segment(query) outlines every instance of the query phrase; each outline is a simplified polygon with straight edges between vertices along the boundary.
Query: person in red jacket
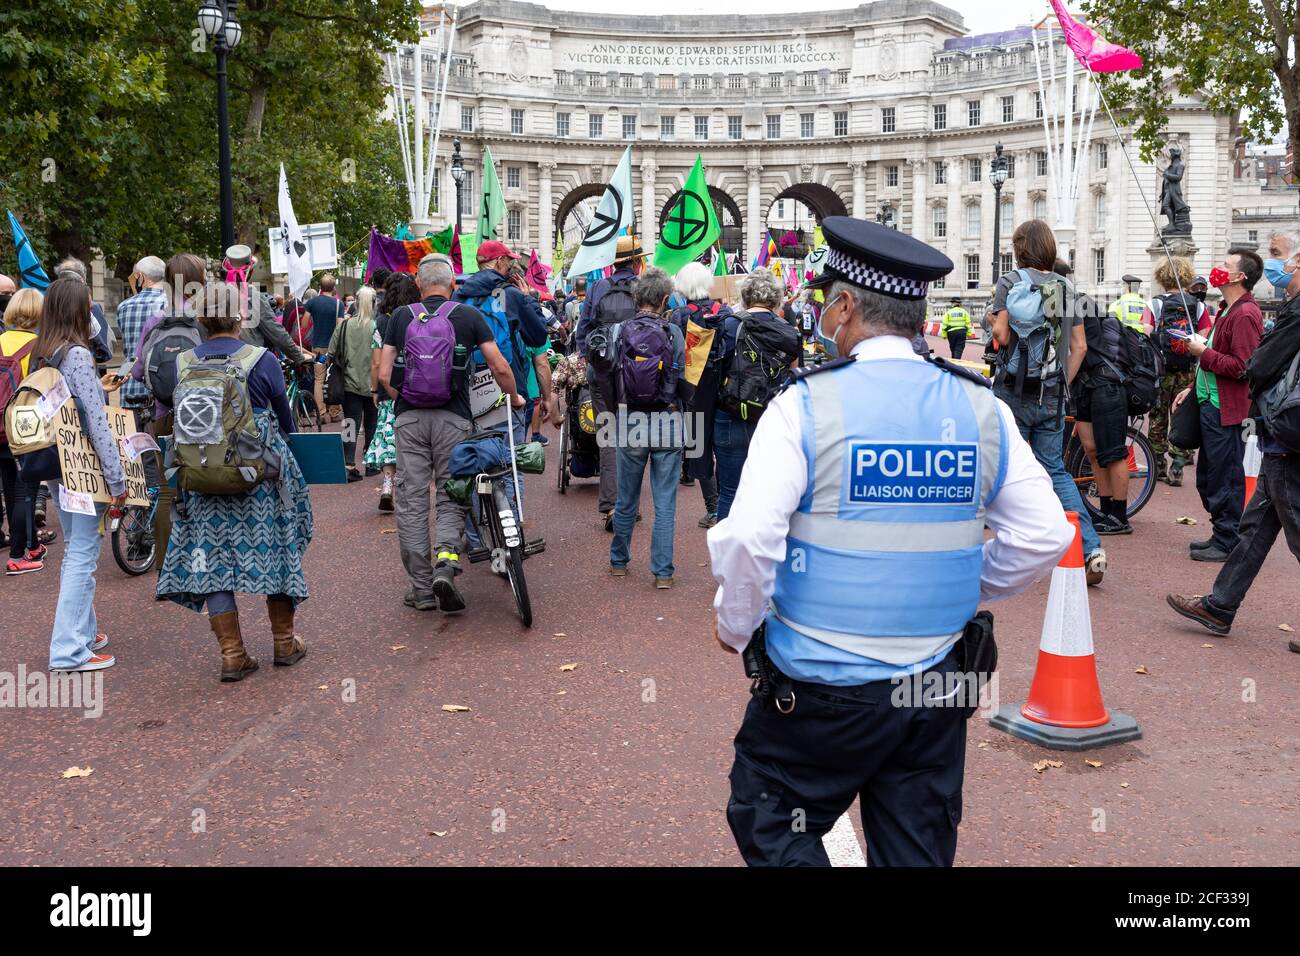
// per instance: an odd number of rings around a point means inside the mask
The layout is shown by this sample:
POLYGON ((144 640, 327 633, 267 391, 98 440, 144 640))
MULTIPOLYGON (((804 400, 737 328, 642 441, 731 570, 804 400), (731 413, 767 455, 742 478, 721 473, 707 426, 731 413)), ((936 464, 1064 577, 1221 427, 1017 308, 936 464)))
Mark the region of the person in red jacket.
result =
POLYGON ((1204 507, 1211 517, 1214 532, 1208 540, 1191 544, 1192 560, 1223 563, 1238 542, 1238 524, 1244 507, 1244 436, 1240 425, 1248 414, 1250 402, 1245 369, 1263 334, 1262 313, 1249 290, 1262 278, 1263 262, 1253 251, 1231 251, 1221 265, 1210 270, 1210 284, 1221 290, 1227 310, 1216 320, 1207 340, 1198 336, 1188 341, 1188 351, 1199 360, 1194 386, 1181 392, 1174 407, 1191 397, 1199 404, 1203 448, 1196 469, 1196 485, 1204 507))

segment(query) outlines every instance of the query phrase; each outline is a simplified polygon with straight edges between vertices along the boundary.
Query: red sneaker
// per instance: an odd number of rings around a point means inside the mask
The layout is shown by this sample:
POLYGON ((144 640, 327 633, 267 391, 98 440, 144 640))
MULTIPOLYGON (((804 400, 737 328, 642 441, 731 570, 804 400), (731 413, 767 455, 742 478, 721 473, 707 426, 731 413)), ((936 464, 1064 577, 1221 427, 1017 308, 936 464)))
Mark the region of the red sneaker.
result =
POLYGON ((93 654, 90 658, 82 664, 76 667, 70 668, 52 668, 52 670, 63 672, 83 672, 103 670, 112 667, 115 663, 115 659, 112 655, 100 654, 93 654))
POLYGON ((7 562, 6 569, 6 575, 11 576, 16 576, 43 570, 44 565, 43 560, 39 559, 34 560, 29 557, 22 559, 11 559, 7 562))
POLYGON ((97 653, 109 645, 109 637, 105 634, 101 633, 97 634, 91 646, 92 652, 97 653))

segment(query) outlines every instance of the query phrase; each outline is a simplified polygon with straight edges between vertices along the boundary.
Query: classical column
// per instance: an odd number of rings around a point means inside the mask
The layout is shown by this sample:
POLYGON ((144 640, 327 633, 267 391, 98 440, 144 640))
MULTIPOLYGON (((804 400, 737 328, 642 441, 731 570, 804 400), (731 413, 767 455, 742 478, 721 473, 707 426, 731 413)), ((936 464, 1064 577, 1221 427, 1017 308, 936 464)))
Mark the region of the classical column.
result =
POLYGON ((853 173, 853 192, 852 213, 853 217, 861 219, 867 218, 866 209, 866 175, 867 163, 863 161, 852 161, 849 165, 853 173))
POLYGON ((652 157, 645 157, 641 162, 642 182, 642 208, 639 225, 642 249, 651 254, 657 243, 658 234, 656 200, 656 163, 652 157))
MULTIPOLYGON (((926 219, 927 213, 926 187, 929 168, 925 157, 913 157, 906 161, 911 170, 912 180, 912 196, 911 235, 924 241, 927 235, 926 219)), ((901 208, 897 214, 901 219, 901 208)))
POLYGON ((751 160, 745 167, 747 178, 747 194, 745 232, 745 241, 743 253, 746 262, 753 262, 757 255, 763 216, 761 206, 761 180, 762 166, 756 161, 751 160))
POLYGON ((552 262, 555 244, 552 199, 552 173, 557 163, 550 161, 543 161, 538 163, 539 179, 538 193, 539 241, 538 253, 541 260, 548 265, 552 262))

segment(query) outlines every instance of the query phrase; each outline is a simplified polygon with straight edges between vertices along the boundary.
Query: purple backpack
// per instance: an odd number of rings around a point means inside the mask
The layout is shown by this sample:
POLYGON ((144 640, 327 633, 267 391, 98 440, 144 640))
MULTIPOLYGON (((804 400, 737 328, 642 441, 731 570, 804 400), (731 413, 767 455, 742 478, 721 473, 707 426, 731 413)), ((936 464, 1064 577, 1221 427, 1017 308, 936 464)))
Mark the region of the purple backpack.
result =
POLYGON ((419 408, 431 408, 444 406, 451 399, 455 331, 449 316, 458 303, 450 301, 444 303, 430 316, 422 304, 417 303, 410 306, 413 318, 406 331, 404 358, 404 371, 401 395, 406 404, 419 408))
POLYGON ((673 364, 674 353, 673 342, 666 323, 656 317, 640 315, 622 323, 619 335, 617 356, 619 402, 631 405, 662 405, 672 401, 676 385, 676 376, 673 364))

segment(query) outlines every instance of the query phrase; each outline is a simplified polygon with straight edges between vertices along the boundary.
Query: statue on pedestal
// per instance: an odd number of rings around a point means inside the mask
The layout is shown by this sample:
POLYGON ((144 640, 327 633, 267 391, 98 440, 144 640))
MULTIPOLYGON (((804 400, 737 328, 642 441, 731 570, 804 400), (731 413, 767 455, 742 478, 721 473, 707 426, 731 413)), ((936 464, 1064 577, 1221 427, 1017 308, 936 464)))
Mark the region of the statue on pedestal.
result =
POLYGON ((1161 231, 1162 236, 1190 236, 1192 232, 1190 209, 1183 196, 1182 185, 1184 166, 1181 156, 1181 148, 1171 145, 1169 152, 1170 161, 1163 174, 1160 196, 1160 212, 1168 221, 1161 231))

